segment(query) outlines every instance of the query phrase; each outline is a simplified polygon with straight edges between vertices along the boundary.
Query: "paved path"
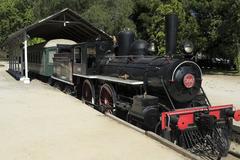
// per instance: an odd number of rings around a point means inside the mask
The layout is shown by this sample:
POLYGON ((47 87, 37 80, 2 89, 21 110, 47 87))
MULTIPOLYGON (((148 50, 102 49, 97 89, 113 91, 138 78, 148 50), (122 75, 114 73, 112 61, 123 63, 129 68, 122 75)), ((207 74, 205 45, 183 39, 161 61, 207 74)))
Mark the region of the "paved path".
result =
POLYGON ((124 126, 83 104, 77 99, 67 95, 37 80, 33 80, 30 85, 26 85, 12 78, 9 74, 5 72, 5 68, 1 67, 0 70, 0 143, 0 159, 5 160, 129 160, 162 160, 166 159, 171 160, 187 159, 186 158, 144 135, 124 126))

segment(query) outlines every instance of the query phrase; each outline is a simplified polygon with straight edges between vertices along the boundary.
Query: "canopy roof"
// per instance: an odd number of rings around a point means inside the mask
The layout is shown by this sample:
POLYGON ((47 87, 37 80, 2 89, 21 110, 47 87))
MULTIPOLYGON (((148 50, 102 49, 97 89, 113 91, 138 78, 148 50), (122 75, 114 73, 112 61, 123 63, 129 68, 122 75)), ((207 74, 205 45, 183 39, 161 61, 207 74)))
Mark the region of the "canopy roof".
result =
POLYGON ((17 39, 22 39, 22 38, 26 32, 29 37, 31 38, 38 37, 42 38, 48 41, 48 40, 55 39, 69 39, 78 42, 89 41, 97 39, 95 38, 100 38, 103 40, 111 40, 111 36, 106 33, 103 31, 98 29, 92 25, 82 18, 76 13, 70 9, 66 8, 46 18, 39 21, 20 30, 10 35, 6 41, 5 41, 4 45, 8 45, 11 41, 15 41, 17 39))

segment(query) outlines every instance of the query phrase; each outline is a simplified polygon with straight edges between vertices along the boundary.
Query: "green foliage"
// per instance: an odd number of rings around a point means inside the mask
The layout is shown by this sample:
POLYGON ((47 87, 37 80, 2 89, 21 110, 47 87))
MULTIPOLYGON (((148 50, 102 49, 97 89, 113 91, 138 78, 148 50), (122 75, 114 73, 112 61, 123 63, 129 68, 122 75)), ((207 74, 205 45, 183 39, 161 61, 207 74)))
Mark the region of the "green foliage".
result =
POLYGON ((26 0, 5 0, 0 3, 0 18, 1 16, 0 23, 0 42, 2 42, 6 39, 8 35, 12 33, 12 32, 24 27, 24 26, 28 25, 32 22, 33 16, 33 11, 30 3, 26 0))
POLYGON ((0 41, 1 43, 12 33, 36 21, 65 8, 70 8, 78 13, 95 26, 113 35, 117 33, 124 28, 129 28, 136 32, 138 38, 144 39, 148 41, 155 41, 157 48, 157 54, 165 54, 165 16, 170 13, 174 13, 178 15, 179 19, 178 46, 178 53, 182 53, 182 44, 186 39, 193 41, 195 47, 194 49, 195 53, 200 52, 212 56, 216 56, 229 57, 236 60, 236 58, 239 54, 240 32, 240 0, 190 0, 138 0, 136 1, 132 0, 0 0, 0 41))
POLYGON ((82 16, 86 19, 92 24, 98 28, 103 30, 108 33, 112 33, 114 29, 113 24, 113 22, 111 20, 111 16, 105 8, 106 8, 105 6, 101 4, 97 4, 90 7, 87 11, 82 14, 82 16))
POLYGON ((133 22, 129 18, 133 11, 134 3, 130 0, 35 0, 33 10, 36 17, 36 19, 40 19, 49 15, 64 8, 69 8, 79 13, 84 18, 95 26, 105 31, 110 34, 114 34, 118 33, 121 29, 126 27, 135 30, 135 26, 133 22))
POLYGON ((65 8, 69 8, 79 13, 82 13, 88 9, 93 4, 99 0, 35 0, 33 1, 34 5, 33 6, 34 14, 38 20, 50 15, 65 8))
POLYGON ((133 4, 132 0, 115 0, 113 1, 109 0, 108 5, 110 9, 110 14, 112 15, 112 19, 114 28, 113 33, 117 33, 124 28, 129 28, 133 30, 135 30, 135 26, 134 22, 129 19, 129 17, 132 13, 133 12, 134 2, 133 4))
POLYGON ((203 1, 199 1, 195 0, 190 4, 191 8, 195 10, 198 14, 198 24, 200 28, 200 33, 207 41, 203 44, 204 49, 204 53, 210 56, 219 57, 229 58, 238 63, 239 49, 238 45, 240 38, 240 33, 239 29, 240 25, 240 1, 230 0, 226 0, 218 1, 220 0, 203 1))
MULTIPOLYGON (((141 12, 138 16, 137 14, 136 22, 139 23, 143 23, 142 28, 139 30, 143 29, 147 31, 141 32, 139 36, 144 39, 148 39, 156 42, 158 54, 164 54, 165 52, 165 16, 172 13, 177 15, 179 19, 178 38, 178 52, 181 52, 182 46, 184 41, 186 40, 190 40, 194 42, 196 41, 196 42, 202 39, 204 40, 199 34, 199 27, 197 22, 196 17, 191 16, 191 15, 188 9, 186 9, 186 5, 183 1, 177 0, 162 1, 154 0, 149 0, 145 1, 141 1, 137 4, 137 8, 138 7, 136 11, 137 13, 141 12), (146 5, 146 4, 151 4, 147 6, 146 5)), ((199 44, 201 43, 196 43, 195 49, 198 50, 203 47, 199 44)))
POLYGON ((92 5, 89 9, 82 13, 82 16, 97 27, 111 34, 116 34, 121 30, 124 28, 129 28, 133 30, 134 32, 135 28, 135 24, 128 17, 132 14, 133 10, 134 4, 131 0, 106 0, 104 1, 99 1, 94 4, 96 5, 92 5))
POLYGON ((34 38, 33 38, 29 40, 28 41, 28 46, 33 46, 31 45, 39 44, 47 41, 42 38, 38 38, 36 37, 34 38))

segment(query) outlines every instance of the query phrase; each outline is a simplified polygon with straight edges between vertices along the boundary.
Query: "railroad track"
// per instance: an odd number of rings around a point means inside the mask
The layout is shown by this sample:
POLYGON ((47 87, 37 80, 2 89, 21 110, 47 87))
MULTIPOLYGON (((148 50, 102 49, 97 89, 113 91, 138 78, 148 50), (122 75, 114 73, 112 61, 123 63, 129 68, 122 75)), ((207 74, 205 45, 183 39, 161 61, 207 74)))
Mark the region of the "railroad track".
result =
POLYGON ((230 148, 229 153, 238 158, 240 158, 240 126, 233 125, 232 131, 231 144, 230 148))
MULTIPOLYGON (((157 141, 168 147, 190 159, 194 160, 209 159, 207 158, 200 157, 194 154, 193 154, 187 150, 178 146, 173 143, 150 131, 146 131, 125 121, 109 113, 105 113, 106 115, 107 116, 117 121, 122 124, 127 126, 157 141)), ((227 160, 229 159, 232 160, 232 158, 235 159, 240 159, 240 127, 236 126, 233 126, 233 133, 231 141, 231 146, 229 152, 232 155, 224 158, 222 159, 227 160)))
MULTIPOLYGON (((149 137, 172 149, 173 150, 192 160, 202 160, 200 159, 209 160, 233 160, 240 159, 240 126, 237 126, 233 125, 232 129, 231 144, 229 152, 229 155, 226 157, 221 157, 223 158, 217 157, 206 157, 197 155, 175 144, 169 141, 158 135, 153 132, 144 130, 141 128, 130 123, 129 123, 121 118, 114 115, 110 113, 106 112, 105 115, 116 121, 141 133, 144 134, 149 137)), ((93 106, 90 104, 86 104, 91 106, 93 106)))
POLYGON ((146 131, 125 121, 109 113, 105 113, 105 115, 118 122, 139 132, 146 135, 147 136, 159 142, 164 145, 181 154, 187 158, 191 159, 192 160, 201 160, 201 158, 194 154, 184 149, 169 141, 154 133, 150 131, 146 131))
MULTIPOLYGON (((116 121, 141 133, 144 134, 149 137, 172 149, 173 150, 192 160, 202 160, 200 159, 209 160, 233 160, 240 159, 240 126, 233 125, 232 130, 231 143, 229 153, 227 157, 206 157, 197 155, 175 144, 169 141, 158 135, 153 132, 144 130, 141 128, 130 123, 129 123, 121 118, 114 115, 110 113, 106 112, 105 115, 116 121)), ((86 105, 90 105, 91 107, 91 103, 86 105)))

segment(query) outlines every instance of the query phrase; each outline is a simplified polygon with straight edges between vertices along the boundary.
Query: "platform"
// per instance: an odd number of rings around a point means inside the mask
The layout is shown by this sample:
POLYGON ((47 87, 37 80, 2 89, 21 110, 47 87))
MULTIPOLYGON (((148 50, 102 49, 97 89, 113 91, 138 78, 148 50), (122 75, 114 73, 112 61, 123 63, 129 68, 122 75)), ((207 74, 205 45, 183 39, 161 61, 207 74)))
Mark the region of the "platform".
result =
POLYGON ((9 160, 88 160, 155 160, 164 159, 173 160, 188 159, 149 137, 123 125, 100 113, 73 97, 66 95, 54 88, 37 80, 32 80, 31 84, 26 85, 19 81, 17 81, 6 72, 6 68, 0 67, 0 140, 2 145, 0 147, 0 159, 9 160))

